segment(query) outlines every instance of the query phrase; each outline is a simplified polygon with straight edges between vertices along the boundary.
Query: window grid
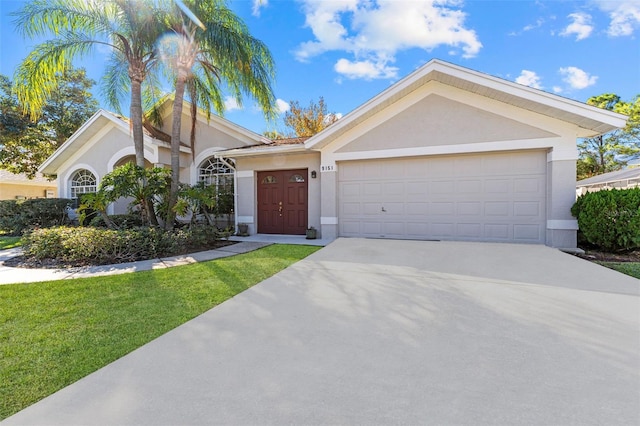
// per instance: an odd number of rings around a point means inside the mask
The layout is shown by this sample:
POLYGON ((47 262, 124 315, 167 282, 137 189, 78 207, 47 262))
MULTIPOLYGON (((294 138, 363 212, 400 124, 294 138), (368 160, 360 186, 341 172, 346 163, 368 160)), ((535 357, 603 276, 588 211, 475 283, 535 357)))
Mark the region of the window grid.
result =
POLYGON ((71 189, 70 187, 71 198, 78 198, 82 194, 88 193, 92 193, 96 192, 97 188, 97 181, 95 176, 89 171, 85 169, 83 169, 76 171, 71 180, 71 189))
MULTIPOLYGON (((234 180, 234 169, 230 166, 236 166, 230 159, 227 164, 219 158, 210 157, 201 163, 198 172, 198 181, 203 182, 205 186, 215 186, 216 190, 215 198, 217 207, 220 203, 225 204, 223 200, 227 200, 229 193, 233 199, 235 193, 234 180)), ((232 200, 229 209, 233 210, 232 200)))

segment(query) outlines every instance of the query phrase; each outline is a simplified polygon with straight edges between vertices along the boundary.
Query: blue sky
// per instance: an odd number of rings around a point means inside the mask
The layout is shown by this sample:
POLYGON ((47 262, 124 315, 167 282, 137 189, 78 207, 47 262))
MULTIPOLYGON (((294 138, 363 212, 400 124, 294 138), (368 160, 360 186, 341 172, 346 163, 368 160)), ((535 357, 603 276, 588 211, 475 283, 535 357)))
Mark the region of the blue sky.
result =
MULTIPOLYGON (((585 101, 591 96, 612 92, 629 101, 640 93, 640 0, 531 1, 527 0, 435 0, 429 1, 389 0, 243 0, 229 2, 232 9, 245 20, 253 34, 267 44, 275 58, 278 74, 274 84, 275 94, 283 111, 293 99, 304 105, 323 96, 331 112, 346 114, 430 60, 436 58, 573 99, 585 101)), ((0 73, 11 76, 16 66, 27 54, 35 42, 23 39, 14 31, 9 14, 22 6, 22 1, 0 0, 0 73)), ((284 128, 281 122, 267 123, 251 101, 247 100, 241 108, 229 101, 225 117, 256 132, 284 128)), ((104 52, 96 51, 91 58, 75 65, 87 68, 90 77, 99 82, 102 72, 104 52)), ((94 93, 100 100, 99 87, 95 86, 94 93)))

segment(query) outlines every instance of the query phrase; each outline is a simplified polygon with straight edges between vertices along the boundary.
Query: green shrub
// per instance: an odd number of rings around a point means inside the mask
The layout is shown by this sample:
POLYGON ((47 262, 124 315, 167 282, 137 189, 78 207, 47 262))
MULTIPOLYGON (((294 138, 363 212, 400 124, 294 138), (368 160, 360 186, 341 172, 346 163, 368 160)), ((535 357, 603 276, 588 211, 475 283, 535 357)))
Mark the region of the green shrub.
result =
MULTIPOLYGON (((109 215, 109 217, 115 226, 119 229, 131 229, 143 226, 144 225, 142 216, 140 214, 130 213, 132 214, 109 215)), ((104 220, 103 216, 96 216, 90 221, 89 226, 94 227, 99 227, 106 228, 108 227, 104 220)))
POLYGON ((212 246, 219 240, 220 234, 215 227, 200 226, 171 231, 166 231, 156 228, 143 227, 131 229, 117 230, 89 227, 59 227, 44 229, 38 229, 25 233, 23 240, 23 245, 25 256, 38 260, 53 259, 70 265, 86 265, 113 264, 167 256, 185 252, 192 249, 204 249, 212 246))
POLYGON ((44 198, 40 199, 14 200, 4 200, 0 201, 0 230, 12 235, 21 235, 26 229, 33 228, 45 228, 64 225, 68 222, 66 208, 74 202, 69 199, 63 199, 44 198))
POLYGON ((579 197, 571 210, 573 216, 577 218, 582 237, 589 243, 609 251, 616 251, 640 248, 640 188, 620 190, 604 190, 585 194, 579 197))

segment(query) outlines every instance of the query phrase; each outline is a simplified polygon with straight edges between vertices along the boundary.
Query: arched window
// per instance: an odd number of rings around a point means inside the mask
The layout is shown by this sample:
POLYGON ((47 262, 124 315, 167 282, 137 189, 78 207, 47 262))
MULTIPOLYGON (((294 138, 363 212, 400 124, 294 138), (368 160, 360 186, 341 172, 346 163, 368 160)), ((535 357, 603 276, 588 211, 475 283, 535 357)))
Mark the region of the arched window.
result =
POLYGON ((209 157, 200 164, 198 171, 198 180, 208 186, 213 184, 218 185, 226 185, 230 184, 233 185, 233 179, 234 171, 232 167, 235 166, 231 160, 224 161, 220 159, 212 157, 209 157))
POLYGON ((214 210, 216 214, 232 214, 234 206, 234 195, 235 191, 234 184, 234 169, 235 165, 232 160, 224 160, 213 157, 209 157, 201 163, 198 169, 198 181, 204 183, 205 186, 215 186, 215 192, 216 204, 214 210))
POLYGON ((70 198, 74 199, 85 193, 92 193, 96 192, 97 188, 97 180, 95 176, 88 170, 84 169, 80 169, 73 174, 71 178, 70 185, 70 198))

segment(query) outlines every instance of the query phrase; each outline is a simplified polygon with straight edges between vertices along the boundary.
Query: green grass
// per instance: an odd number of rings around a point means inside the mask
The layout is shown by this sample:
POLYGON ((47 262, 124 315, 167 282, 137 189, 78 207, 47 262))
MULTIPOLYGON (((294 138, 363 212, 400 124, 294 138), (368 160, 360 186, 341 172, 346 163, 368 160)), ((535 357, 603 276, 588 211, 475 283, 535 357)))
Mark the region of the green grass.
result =
POLYGON ((287 245, 273 245, 256 251, 232 257, 173 268, 93 278, 0 286, 0 419, 5 418, 89 374, 252 286, 319 249, 318 247, 287 245))
POLYGON ((0 235, 0 250, 5 249, 7 249, 17 247, 21 245, 20 243, 21 237, 17 236, 8 236, 0 235))
POLYGON ((630 276, 640 279, 640 262, 597 262, 604 266, 630 276))

